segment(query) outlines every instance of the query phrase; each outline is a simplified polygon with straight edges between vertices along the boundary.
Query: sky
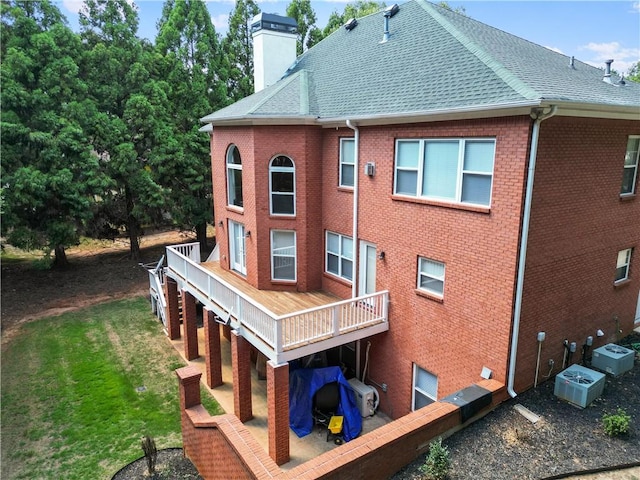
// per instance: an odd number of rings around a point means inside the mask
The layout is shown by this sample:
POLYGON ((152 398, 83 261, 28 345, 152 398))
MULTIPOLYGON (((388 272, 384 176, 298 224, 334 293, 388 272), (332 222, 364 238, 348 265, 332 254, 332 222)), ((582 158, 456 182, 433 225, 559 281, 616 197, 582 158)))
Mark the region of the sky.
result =
MULTIPOLYGON (((447 2, 452 8, 463 7, 469 17, 533 42, 598 67, 604 67, 604 60, 614 59, 613 68, 620 73, 625 73, 640 60, 640 0, 578 1, 539 0, 527 1, 504 0, 500 1, 468 0, 447 2)), ((154 41, 157 33, 156 25, 161 15, 163 0, 129 0, 137 6, 140 22, 138 36, 154 41)), ((234 0, 207 0, 207 6, 217 32, 225 36, 228 26, 228 18, 234 7, 234 0)), ((310 0, 318 20, 316 24, 320 29, 325 26, 332 11, 342 12, 348 0, 310 0)), ((57 0, 58 5, 69 21, 71 27, 78 31, 78 13, 83 0, 57 0)), ((262 12, 284 15, 289 1, 268 1, 257 1, 262 12)), ((388 6, 393 0, 384 0, 388 6)))

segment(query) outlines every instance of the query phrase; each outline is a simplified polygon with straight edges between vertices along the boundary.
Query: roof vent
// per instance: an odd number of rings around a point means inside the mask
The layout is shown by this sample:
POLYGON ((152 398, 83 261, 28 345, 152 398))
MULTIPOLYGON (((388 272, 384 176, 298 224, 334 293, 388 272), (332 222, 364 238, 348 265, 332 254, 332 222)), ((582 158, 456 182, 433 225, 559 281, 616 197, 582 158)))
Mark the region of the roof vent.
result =
POLYGON ((575 69, 575 58, 576 57, 572 56, 570 58, 569 66, 571 69, 575 69))
POLYGON ((352 30, 356 27, 358 23, 356 18, 352 18, 344 24, 344 26, 347 31, 351 31, 352 30))
POLYGON ((384 19, 384 32, 382 41, 379 43, 385 43, 389 40, 390 36, 389 27, 389 19, 395 15, 399 10, 399 6, 396 4, 388 7, 384 9, 383 13, 384 19))
POLYGON ((612 83, 611 78, 611 64, 612 64, 614 60, 610 59, 604 62, 606 66, 605 69, 605 73, 603 78, 603 82, 604 81, 608 83, 612 83))

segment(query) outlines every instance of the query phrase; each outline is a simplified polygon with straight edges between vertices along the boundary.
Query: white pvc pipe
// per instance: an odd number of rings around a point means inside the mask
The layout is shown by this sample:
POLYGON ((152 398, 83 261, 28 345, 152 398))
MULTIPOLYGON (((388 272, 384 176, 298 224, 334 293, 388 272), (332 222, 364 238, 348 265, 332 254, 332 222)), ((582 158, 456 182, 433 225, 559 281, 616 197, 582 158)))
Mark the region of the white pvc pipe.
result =
POLYGON ((514 386, 517 349, 518 345, 522 300, 527 249, 532 199, 540 125, 542 121, 556 114, 557 108, 554 104, 548 114, 532 111, 531 115, 535 120, 533 125, 529 161, 522 226, 516 288, 516 293, 512 334, 507 389, 508 393, 513 397, 517 396, 514 386))

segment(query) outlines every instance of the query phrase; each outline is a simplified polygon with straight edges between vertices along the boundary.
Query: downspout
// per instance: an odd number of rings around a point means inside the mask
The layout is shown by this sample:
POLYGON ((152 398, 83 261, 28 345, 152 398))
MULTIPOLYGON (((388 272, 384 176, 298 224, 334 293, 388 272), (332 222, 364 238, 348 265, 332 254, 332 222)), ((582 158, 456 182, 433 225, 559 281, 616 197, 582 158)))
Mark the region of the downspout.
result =
POLYGON ((531 146, 525 196, 522 231, 520 244, 514 312, 513 327, 511 343, 507 390, 511 397, 518 396, 514 389, 516 362, 523 292, 526 259, 533 189, 540 127, 541 122, 555 115, 557 110, 557 106, 553 105, 548 113, 545 114, 542 110, 532 110, 531 116, 534 120, 531 141, 531 146))
MULTIPOLYGON (((354 131, 354 176, 353 199, 353 226, 352 230, 353 246, 353 253, 352 292, 352 298, 357 298, 358 262, 358 201, 359 155, 359 129, 348 118, 346 121, 346 126, 354 131)), ((360 368, 360 340, 356 340, 356 378, 359 378, 360 368)))
POLYGON ((353 262, 352 294, 352 298, 357 298, 358 262, 358 195, 359 161, 359 129, 350 120, 346 120, 346 125, 354 131, 354 176, 353 199, 353 229, 352 233, 353 243, 353 253, 354 257, 353 262))

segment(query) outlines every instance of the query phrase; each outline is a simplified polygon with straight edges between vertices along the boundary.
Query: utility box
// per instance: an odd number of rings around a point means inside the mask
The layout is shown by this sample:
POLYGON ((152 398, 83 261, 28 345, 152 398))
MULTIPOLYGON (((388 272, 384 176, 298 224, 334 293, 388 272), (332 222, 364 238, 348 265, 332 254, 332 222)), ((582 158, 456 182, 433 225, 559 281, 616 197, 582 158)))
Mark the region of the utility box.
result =
POLYGON ((593 351, 591 366, 603 372, 616 376, 632 369, 634 365, 634 359, 635 353, 633 350, 611 343, 598 348, 593 351))
POLYGON ((461 390, 441 399, 442 402, 446 402, 460 407, 461 419, 462 423, 466 422, 469 419, 484 408, 490 405, 492 401, 492 394, 490 391, 476 385, 472 385, 461 390))

